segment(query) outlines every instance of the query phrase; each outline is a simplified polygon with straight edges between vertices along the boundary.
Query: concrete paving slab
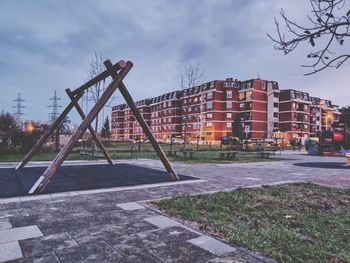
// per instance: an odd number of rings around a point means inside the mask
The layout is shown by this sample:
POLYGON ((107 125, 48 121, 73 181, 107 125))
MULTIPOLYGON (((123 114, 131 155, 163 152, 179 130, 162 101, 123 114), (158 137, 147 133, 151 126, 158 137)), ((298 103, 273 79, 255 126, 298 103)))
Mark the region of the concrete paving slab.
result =
POLYGON ((0 211, 0 219, 12 217, 19 216, 29 216, 29 214, 27 210, 25 209, 15 209, 11 210, 8 210, 0 211))
POLYGON ((12 228, 12 225, 8 219, 0 219, 0 230, 3 230, 12 228))
POLYGON ((218 256, 222 256, 222 255, 236 251, 236 249, 230 246, 211 237, 207 236, 203 236, 196 238, 186 241, 188 242, 199 247, 208 251, 218 256))
POLYGON ((10 242, 6 243, 0 244, 0 262, 6 262, 12 260, 18 259, 23 257, 23 255, 20 246, 18 242, 10 242))
POLYGON ((37 226, 27 226, 25 227, 15 228, 3 230, 0 230, 0 244, 8 242, 23 240, 31 238, 39 237, 43 236, 43 234, 37 226))
POLYGON ((145 209, 145 207, 141 205, 136 203, 137 202, 131 202, 127 203, 117 204, 117 206, 124 210, 130 211, 135 210, 141 209, 145 209))
POLYGON ((262 179, 261 178, 251 177, 246 177, 242 178, 242 179, 254 181, 261 181, 262 179))
POLYGON ((174 220, 164 216, 160 215, 158 216, 154 216, 146 218, 144 220, 160 228, 170 227, 174 226, 178 226, 181 225, 180 223, 174 220))

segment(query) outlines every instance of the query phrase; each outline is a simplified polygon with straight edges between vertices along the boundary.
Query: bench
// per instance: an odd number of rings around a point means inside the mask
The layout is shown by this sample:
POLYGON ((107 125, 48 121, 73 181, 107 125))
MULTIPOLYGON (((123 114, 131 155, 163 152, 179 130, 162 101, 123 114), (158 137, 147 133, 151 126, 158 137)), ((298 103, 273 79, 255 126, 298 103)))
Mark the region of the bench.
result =
POLYGON ((261 151, 257 152, 257 153, 260 158, 263 158, 268 159, 270 156, 271 152, 261 151))
POLYGON ((225 159, 230 160, 234 160, 236 157, 238 152, 236 151, 221 151, 220 153, 219 151, 220 157, 220 159, 223 160, 225 159), (226 155, 226 159, 225 157, 226 155))
POLYGON ((168 156, 177 156, 177 151, 175 150, 176 151, 168 150, 167 153, 168 156))
POLYGON ((183 153, 183 154, 186 160, 187 156, 188 154, 189 156, 189 158, 192 159, 193 157, 194 151, 192 150, 186 150, 181 152, 183 153))

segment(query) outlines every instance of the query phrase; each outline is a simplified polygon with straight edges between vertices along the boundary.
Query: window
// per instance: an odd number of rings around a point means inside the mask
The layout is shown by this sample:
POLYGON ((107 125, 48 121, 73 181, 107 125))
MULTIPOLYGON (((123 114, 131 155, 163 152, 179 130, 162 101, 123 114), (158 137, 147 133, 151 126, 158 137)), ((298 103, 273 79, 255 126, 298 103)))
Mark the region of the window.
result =
POLYGON ((194 102, 198 102, 198 98, 196 96, 194 99, 194 102))
POLYGON ((279 97, 279 93, 278 92, 274 92, 273 95, 276 99, 277 98, 279 97))
POLYGON ((207 118, 212 118, 212 113, 207 113, 207 118))
POLYGON ((171 101, 168 102, 168 107, 171 107, 171 101))
POLYGON ((278 103, 276 101, 274 104, 274 108, 278 108, 278 103))
POLYGON ((278 117, 278 112, 274 112, 273 115, 273 117, 276 117, 274 118, 278 117))
POLYGON ((232 98, 232 91, 227 91, 227 95, 226 93, 227 98, 232 98))
POLYGON ((245 100, 245 92, 240 92, 239 95, 239 100, 245 100))
POLYGON ((262 84, 262 90, 266 90, 266 83, 264 81, 262 84))
POLYGON ((226 116, 228 118, 232 118, 232 113, 227 113, 226 116))
POLYGON ((194 123, 193 125, 193 129, 197 129, 197 123, 194 123))
POLYGON ((212 99, 213 97, 213 92, 209 92, 208 94, 207 92, 207 99, 212 99))
POLYGON ((226 102, 226 107, 227 109, 231 109, 232 107, 232 103, 233 102, 230 101, 226 102))
POLYGON ((232 128, 232 123, 231 122, 227 122, 226 125, 227 128, 232 128))
POLYGON ((305 114, 304 116, 305 120, 308 120, 308 115, 305 114))
POLYGON ((212 102, 208 102, 207 105, 207 109, 212 109, 213 105, 212 102))
POLYGON ((169 116, 168 121, 169 122, 171 122, 171 118, 169 116))
POLYGON ((212 122, 209 122, 207 123, 206 124, 207 127, 212 127, 212 122))
POLYGON ((307 111, 308 110, 308 106, 306 105, 304 105, 304 110, 307 111))

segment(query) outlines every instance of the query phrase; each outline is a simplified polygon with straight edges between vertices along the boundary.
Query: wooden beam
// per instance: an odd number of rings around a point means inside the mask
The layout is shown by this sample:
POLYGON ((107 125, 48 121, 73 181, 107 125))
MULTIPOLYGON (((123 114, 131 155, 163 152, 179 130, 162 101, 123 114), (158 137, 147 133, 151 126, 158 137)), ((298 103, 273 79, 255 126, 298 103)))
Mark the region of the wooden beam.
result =
POLYGON ((132 63, 128 61, 126 67, 122 69, 118 75, 107 88, 100 98, 93 107, 80 125, 77 130, 68 141, 57 155, 48 168, 44 172, 30 190, 28 194, 32 194, 36 192, 41 192, 46 186, 50 181, 51 178, 66 158, 71 150, 72 150, 75 144, 95 118, 96 116, 107 102, 117 88, 120 83, 131 69, 133 65, 132 63))
POLYGON ((24 167, 31 159, 34 155, 41 147, 59 126, 70 111, 74 106, 75 103, 81 98, 82 94, 83 93, 78 93, 74 98, 63 111, 49 128, 43 135, 36 143, 33 147, 22 160, 19 165, 14 170, 18 170, 24 167))
MULTIPOLYGON (((110 76, 110 74, 108 70, 105 70, 100 74, 87 82, 76 89, 72 91, 72 93, 74 96, 84 91, 94 85, 110 76)), ((126 67, 126 64, 124 60, 120 60, 120 61, 113 65, 114 70, 117 71, 118 71, 126 67)))
MULTIPOLYGON (((119 89, 131 110, 142 128, 157 154, 159 158, 162 162, 167 171, 171 176, 174 180, 179 180, 179 178, 175 171, 173 169, 168 159, 159 144, 154 137, 148 125, 141 114, 133 100, 130 94, 125 86, 122 81, 121 81, 118 86, 119 89)), ((116 79, 118 76, 116 72, 114 71, 112 63, 108 60, 104 62, 104 64, 109 71, 113 79, 116 79)))
MULTIPOLYGON (((100 139, 98 135, 90 124, 88 127, 89 130, 93 138, 103 154, 104 154, 104 156, 110 165, 114 165, 114 164, 111 157, 104 146, 100 139)), ((86 116, 85 115, 79 104, 75 101, 75 97, 72 93, 70 89, 67 89, 65 90, 70 99, 74 102, 74 106, 83 120, 84 120, 86 116)))

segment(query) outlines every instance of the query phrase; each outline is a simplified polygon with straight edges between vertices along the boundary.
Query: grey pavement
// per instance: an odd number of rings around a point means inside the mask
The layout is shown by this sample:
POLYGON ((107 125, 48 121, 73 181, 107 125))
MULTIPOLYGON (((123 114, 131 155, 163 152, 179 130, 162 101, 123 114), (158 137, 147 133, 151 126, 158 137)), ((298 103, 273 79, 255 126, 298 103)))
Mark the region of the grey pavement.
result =
MULTIPOLYGON (((345 162, 344 158, 307 156, 297 153, 291 154, 283 153, 282 157, 289 159, 284 161, 235 164, 191 164, 175 163, 174 167, 178 173, 197 177, 203 179, 198 182, 163 184, 114 189, 100 189, 26 198, 0 199, 0 262, 273 262, 273 260, 265 258, 239 247, 230 246, 224 242, 193 229, 179 221, 172 219, 145 205, 144 201, 171 197, 175 195, 211 192, 234 189, 238 187, 254 187, 265 184, 279 184, 289 182, 312 182, 339 187, 350 187, 350 170, 345 167, 326 168, 316 164, 325 162, 334 163, 345 162), (296 164, 314 163, 316 167, 308 167, 296 164)), ((155 160, 123 161, 125 162, 163 170, 162 164, 155 160)), ((12 166, 15 164, 7 164, 2 166, 12 166)), ((83 165, 89 162, 79 162, 83 165)))

